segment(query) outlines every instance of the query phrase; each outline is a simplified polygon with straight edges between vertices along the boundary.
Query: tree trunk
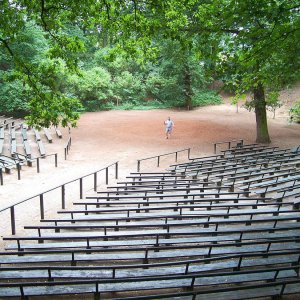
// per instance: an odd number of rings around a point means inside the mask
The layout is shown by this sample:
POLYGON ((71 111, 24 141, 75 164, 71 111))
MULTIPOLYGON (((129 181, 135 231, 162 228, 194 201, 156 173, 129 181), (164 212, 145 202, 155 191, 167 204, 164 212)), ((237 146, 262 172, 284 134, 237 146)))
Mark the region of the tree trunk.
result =
POLYGON ((268 131, 267 116, 266 110, 266 106, 264 90, 263 86, 261 84, 257 84, 259 85, 254 89, 254 101, 255 105, 256 125, 256 129, 257 133, 256 140, 257 143, 269 143, 271 142, 268 131))
POLYGON ((184 67, 184 76, 183 80, 184 86, 184 90, 185 104, 188 110, 189 110, 193 108, 192 97, 191 77, 189 66, 186 64, 184 67))

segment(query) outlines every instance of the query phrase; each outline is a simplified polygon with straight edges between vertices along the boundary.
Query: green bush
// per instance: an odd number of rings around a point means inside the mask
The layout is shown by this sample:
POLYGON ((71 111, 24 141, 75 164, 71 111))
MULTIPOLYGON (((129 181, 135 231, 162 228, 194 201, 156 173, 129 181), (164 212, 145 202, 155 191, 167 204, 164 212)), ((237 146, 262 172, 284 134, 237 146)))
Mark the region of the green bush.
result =
POLYGON ((300 123, 300 101, 299 101, 289 110, 290 116, 290 120, 297 123, 300 123))
POLYGON ((192 99, 194 107, 198 107, 210 105, 217 105, 222 103, 222 99, 215 91, 211 91, 208 90, 204 91, 200 91, 192 97, 192 99))
POLYGON ((103 68, 99 67, 94 67, 94 68, 81 72, 80 76, 76 75, 69 76, 68 83, 73 94, 82 101, 82 103, 87 110, 95 111, 100 109, 105 101, 112 95, 111 84, 111 77, 109 73, 103 68))
POLYGON ((119 75, 114 78, 113 85, 113 95, 119 99, 120 99, 120 103, 125 102, 125 107, 129 104, 126 104, 128 102, 135 103, 133 102, 137 99, 141 99, 145 97, 144 85, 142 83, 141 79, 133 74, 127 71, 124 71, 119 75))

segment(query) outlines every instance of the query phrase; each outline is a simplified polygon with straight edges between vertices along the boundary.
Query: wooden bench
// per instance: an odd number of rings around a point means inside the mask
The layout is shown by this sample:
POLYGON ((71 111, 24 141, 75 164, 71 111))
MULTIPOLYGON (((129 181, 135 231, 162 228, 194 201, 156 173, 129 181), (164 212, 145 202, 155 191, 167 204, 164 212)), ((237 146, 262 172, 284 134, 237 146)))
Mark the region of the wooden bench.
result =
MULTIPOLYGON (((233 272, 245 271, 251 258, 252 262, 251 266, 253 271, 255 266, 266 268, 271 271, 274 267, 278 270, 290 266, 298 267, 298 255, 293 251, 284 251, 276 256, 272 252, 268 254, 268 258, 263 267, 261 258, 256 254, 236 256, 238 255, 222 256, 222 264, 220 264, 221 258, 192 259, 176 262, 169 262, 159 263, 151 262, 151 255, 143 259, 143 263, 136 263, 137 259, 141 260, 140 256, 131 257, 127 254, 127 258, 130 264, 122 264, 119 262, 116 264, 110 264, 99 266, 77 266, 72 259, 72 266, 28 266, 25 271, 24 266, 10 267, 1 267, 2 278, 8 280, 41 279, 51 281, 69 277, 71 273, 73 278, 98 278, 125 278, 134 277, 134 271, 139 277, 153 275, 159 276, 174 275, 179 273, 184 274, 194 273, 201 274, 208 272, 218 272, 223 273, 233 272), (274 256, 279 260, 275 263, 274 256), (288 257, 283 257, 283 254, 288 255, 288 257)), ((107 262, 111 260, 111 253, 104 254, 102 260, 107 256, 107 262)), ((57 258, 57 262, 70 262, 70 258, 65 260, 57 258)), ((13 257, 8 259, 9 263, 14 263, 13 257)), ((34 257, 38 260, 41 255, 37 255, 34 257)), ((86 262, 93 262, 87 258, 86 257, 86 262)), ((22 265, 24 260, 19 259, 22 265)), ((126 259, 124 253, 122 259, 126 259)), ((82 252, 82 256, 87 253, 82 252)), ((30 259, 30 255, 25 256, 30 259)), ((81 262, 85 262, 82 258, 81 262)), ((47 260, 43 260, 45 263, 47 260)), ((252 273, 250 269, 249 273, 252 273)))
MULTIPOLYGON (((295 184, 300 181, 300 175, 294 175, 296 176, 291 176, 284 178, 277 178, 274 180, 252 184, 251 187, 252 192, 258 194, 262 197, 265 197, 266 193, 269 192, 279 191, 286 188, 290 190, 291 188, 292 190, 294 186, 298 186, 295 184), (281 186, 285 184, 289 186, 281 186)), ((248 187, 242 186, 238 188, 240 189, 249 191, 248 187)))
POLYGON ((250 206, 256 208, 259 206, 270 206, 274 205, 278 206, 287 205, 292 205, 293 203, 286 201, 284 202, 276 200, 273 200, 273 198, 264 198, 262 203, 261 198, 223 198, 211 198, 189 199, 179 198, 173 197, 175 198, 159 199, 160 200, 152 199, 144 199, 140 198, 125 200, 120 199, 115 201, 108 199, 91 199, 87 201, 73 202, 73 205, 83 205, 87 203, 86 205, 95 205, 98 207, 102 206, 109 207, 116 205, 122 207, 130 205, 144 206, 157 205, 164 205, 173 204, 177 205, 181 204, 200 205, 199 208, 201 207, 207 210, 215 209, 221 207, 245 207, 250 206))
POLYGON ((12 170, 15 166, 14 164, 10 164, 0 159, 0 165, 1 169, 4 169, 5 173, 10 174, 11 172, 11 168, 12 170))
POLYGON ((11 173, 11 169, 18 167, 17 166, 18 163, 20 168, 24 164, 13 157, 6 156, 4 155, 0 155, 0 161, 2 165, 5 169, 6 174, 7 173, 11 173))
MULTIPOLYGON (((275 179, 282 177, 287 177, 292 174, 298 174, 300 171, 299 171, 295 168, 291 167, 293 168, 274 170, 270 175, 270 172, 266 172, 263 170, 260 172, 255 172, 246 176, 250 179, 245 179, 245 175, 236 176, 225 178, 229 181, 227 182, 231 185, 233 184, 236 186, 242 186, 250 188, 251 184, 256 182, 258 183, 269 180, 275 179)), ((226 184, 226 181, 223 181, 223 184, 226 184)))
POLYGON ((57 128, 55 128, 56 133, 57 137, 61 139, 62 138, 62 134, 60 130, 57 128))
MULTIPOLYGON (((209 165, 201 166, 194 165, 190 166, 186 166, 185 168, 177 169, 172 173, 177 174, 188 174, 196 172, 197 173, 205 174, 205 172, 218 172, 220 169, 220 173, 221 172, 227 169, 240 168, 241 166, 241 164, 235 162, 231 162, 225 164, 225 163, 209 165)), ((245 165, 242 166, 246 167, 245 165)))
POLYGON ((24 150, 25 153, 28 158, 31 158, 31 148, 29 142, 27 140, 23 140, 23 144, 24 150))
POLYGON ((0 139, 4 139, 5 137, 5 130, 3 126, 1 127, 0 128, 0 139))
POLYGON ((193 209, 188 205, 160 207, 142 207, 130 208, 126 207, 122 208, 101 208, 69 210, 58 211, 59 214, 69 214, 73 219, 75 215, 91 215, 100 214, 103 216, 98 218, 103 221, 111 219, 113 220, 117 217, 121 220, 127 220, 134 219, 137 217, 145 218, 150 217, 159 217, 163 219, 168 218, 180 217, 201 218, 207 220, 214 218, 224 218, 228 219, 232 218, 246 216, 250 218, 257 217, 261 215, 267 216, 268 215, 279 216, 284 213, 294 215, 299 213, 299 211, 290 209, 280 209, 276 208, 270 209, 230 209, 230 207, 226 209, 198 210, 193 209))
MULTIPOLYGON (((251 191, 244 191, 238 192, 240 191, 234 192, 216 191, 214 192, 213 191, 209 192, 187 193, 173 195, 175 194, 164 194, 142 195, 144 196, 138 195, 125 195, 103 196, 88 196, 85 198, 90 199, 105 199, 109 200, 130 199, 142 199, 146 200, 152 198, 157 198, 161 199, 169 197, 173 197, 190 198, 194 199, 198 198, 202 198, 214 196, 214 198, 220 198, 220 196, 228 196, 233 197, 234 195, 237 199, 238 198, 243 195, 249 195, 251 191)), ((206 187, 202 188, 205 189, 206 187)))
POLYGON ((170 166, 167 170, 170 172, 174 172, 188 169, 195 168, 203 168, 208 167, 206 168, 217 166, 219 165, 220 166, 228 164, 234 164, 235 162, 226 160, 228 159, 219 159, 207 161, 199 161, 184 163, 173 165, 170 166))
MULTIPOLYGON (((190 219, 185 222, 181 220, 176 220, 165 223, 161 221, 155 222, 140 221, 138 222, 128 222, 112 224, 108 224, 98 219, 98 222, 90 221, 89 220, 83 224, 83 220, 77 222, 82 224, 78 224, 73 220, 63 220, 63 222, 59 220, 55 220, 54 224, 25 226, 24 229, 34 229, 38 230, 38 235, 41 236, 41 230, 55 230, 55 232, 60 232, 60 230, 73 230, 99 229, 103 229, 105 234, 109 230, 116 231, 123 230, 141 229, 150 228, 165 229, 169 232, 176 228, 185 229, 191 228, 191 226, 196 227, 198 234, 212 235, 230 233, 241 233, 258 232, 262 233, 267 231, 270 232, 294 229, 300 229, 300 225, 296 223, 291 223, 289 227, 286 226, 285 222, 292 221, 300 221, 300 217, 294 215, 290 216, 284 216, 276 218, 272 217, 266 217, 266 220, 262 219, 256 219, 252 222, 251 220, 226 220, 222 219, 219 221, 209 221, 196 219, 190 219), (285 225, 282 227, 280 226, 281 222, 285 225), (64 225, 59 225, 58 223, 62 223, 64 225), (249 226, 255 223, 255 226, 249 226)), ((44 222, 54 223, 49 221, 47 220, 44 222)))
POLYGON ((277 193, 273 198, 281 201, 285 198, 292 197, 296 198, 300 196, 300 193, 299 186, 298 184, 297 188, 291 189, 290 188, 282 189, 278 192, 277 193))
POLYGON ((10 143, 10 154, 13 156, 17 151, 17 147, 16 140, 11 140, 10 143))
POLYGON ((5 139, 0 139, 0 156, 3 152, 4 140, 5 139))
POLYGON ((146 188, 152 189, 156 189, 154 190, 158 191, 165 188, 172 188, 176 190, 181 187, 187 187, 185 188, 194 187, 202 187, 209 186, 210 183, 205 181, 201 181, 193 180, 194 181, 177 182, 177 183, 172 181, 168 182, 164 181, 166 183, 161 183, 159 182, 155 184, 155 181, 153 184, 137 185, 131 185, 131 182, 119 182, 118 181, 119 185, 113 186, 108 186, 107 189, 115 192, 122 191, 134 191, 139 192, 139 190, 148 189, 146 188))
POLYGON ((267 152, 272 151, 276 149, 277 150, 280 148, 276 146, 268 146, 262 145, 258 146, 258 145, 255 147, 247 147, 249 148, 243 147, 237 147, 224 150, 221 150, 222 153, 231 155, 238 154, 249 154, 261 152, 267 152))
MULTIPOLYGON (((198 293, 202 299, 231 299, 235 295, 241 299, 249 298, 251 294, 254 297, 281 296, 285 294, 294 294, 299 293, 300 289, 299 287, 300 279, 297 278, 295 270, 291 267, 280 267, 267 270, 266 268, 245 272, 241 271, 217 273, 208 273, 207 279, 203 274, 189 273, 183 275, 157 276, 136 276, 128 278, 90 279, 72 280, 74 281, 62 280, 58 281, 54 280, 41 282, 26 282, 4 283, 0 284, 0 296, 4 297, 11 296, 26 298, 32 296, 76 294, 94 294, 94 299, 100 299, 104 295, 108 293, 114 293, 130 292, 150 294, 150 299, 154 299, 151 295, 156 294, 159 298, 155 299, 162 299, 163 295, 159 294, 165 292, 164 288, 168 290, 167 295, 172 295, 172 299, 179 296, 190 295, 195 299, 198 293), (231 278, 232 286, 228 287, 228 282, 225 278, 231 278), (178 292, 179 288, 189 292, 182 293, 178 292), (282 277, 284 275, 284 279, 278 280, 277 276, 282 277), (226 288, 221 286, 226 284, 226 288), (171 290, 174 294, 169 294, 171 290)), ((134 299, 149 299, 149 297, 138 296, 134 299)), ((121 299, 117 298, 109 297, 109 299, 121 299)), ((122 299, 133 299, 123 297, 122 299)))
MULTIPOLYGON (((0 285, 0 298, 8 295, 25 298, 32 296, 53 295, 94 294, 95 299, 105 298, 168 299, 237 299, 294 294, 300 294, 299 276, 300 262, 300 221, 299 208, 294 199, 288 200, 277 199, 275 196, 263 199, 256 197, 243 197, 243 191, 230 193, 223 191, 229 187, 221 184, 220 189, 212 182, 187 178, 191 174, 182 175, 158 172, 131 174, 131 181, 120 183, 116 186, 87 197, 85 201, 74 201, 74 209, 66 209, 57 212, 62 218, 42 219, 41 224, 26 226, 24 230, 37 232, 27 232, 27 236, 11 236, 3 238, 13 244, 7 246, 5 254, 0 253, 1 274, 3 279, 0 285), (80 204, 85 209, 76 209, 80 204), (196 193, 201 189, 206 192, 196 193)), ((270 168, 266 171, 261 170, 253 172, 249 169, 263 169, 265 158, 255 162, 255 166, 243 161, 216 164, 214 169, 208 165, 204 167, 218 172, 210 176, 215 179, 227 163, 227 171, 223 171, 224 182, 231 177, 229 168, 248 164, 248 170, 241 168, 236 177, 257 172, 256 177, 278 176, 283 186, 288 183, 284 182, 294 171, 286 171, 287 166, 276 168, 271 160, 281 160, 288 164, 295 163, 296 159, 279 156, 270 158, 270 168), (263 173, 273 172, 273 175, 263 173)), ((270 183, 275 177, 263 181, 270 183)))
MULTIPOLYGON (((86 215, 75 218, 73 212, 70 212, 72 218, 54 219, 42 219, 41 222, 56 223, 54 225, 70 223, 74 224, 79 223, 84 223, 88 224, 93 223, 98 224, 104 222, 106 226, 112 225, 118 227, 136 225, 143 227, 168 226, 174 224, 179 220, 183 225, 195 222, 200 226, 201 225, 206 228, 213 227, 213 231, 220 226, 234 225, 235 224, 249 226, 252 224, 267 223, 271 222, 275 228, 278 223, 295 220, 299 220, 297 209, 293 209, 289 216, 282 215, 275 213, 270 216, 262 216, 250 214, 251 215, 242 215, 239 219, 224 215, 217 219, 210 215, 200 216, 202 215, 193 214, 181 215, 177 213, 167 214, 169 215, 155 214, 137 214, 133 216, 113 215, 86 215), (252 216, 256 216, 255 220, 252 216)), ((253 209, 255 209, 255 205, 252 205, 253 209)), ((235 214, 231 216, 237 216, 235 214)))
POLYGON ((39 131, 35 128, 33 128, 34 133, 36 141, 40 141, 41 139, 41 137, 39 131))
POLYGON ((45 148, 43 143, 40 139, 39 141, 37 141, 38 148, 41 156, 44 157, 46 154, 45 148))
MULTIPOLYGON (((240 257, 236 256, 227 257, 223 256, 223 268, 220 264, 218 258, 214 259, 192 260, 176 263, 152 263, 142 264, 97 266, 95 267, 68 267, 64 266, 50 267, 35 267, 37 266, 28 267, 28 273, 24 275, 24 268, 20 268, 6 267, 2 269, 5 278, 10 279, 33 279, 34 277, 40 279, 44 278, 50 281, 64 277, 68 278, 67 274, 74 274, 71 278, 81 278, 85 276, 88 278, 99 278, 99 275, 107 279, 115 279, 126 280, 126 278, 137 278, 157 276, 172 276, 180 274, 188 275, 197 273, 197 278, 212 277, 216 276, 225 277, 234 275, 246 274, 252 278, 245 281, 252 281, 254 277, 250 274, 270 272, 276 270, 277 276, 280 271, 292 270, 295 272, 299 266, 297 259, 293 252, 284 252, 293 256, 292 259, 279 258, 279 263, 275 263, 273 258, 273 266, 267 265, 261 265, 260 259, 254 255, 252 256, 253 266, 258 266, 261 268, 247 270, 247 267, 244 268, 244 262, 250 259, 245 255, 240 257), (17 276, 16 271, 19 271, 20 276, 17 276), (284 262, 287 266, 282 265, 284 262), (92 273, 92 270, 97 271, 92 273)), ((196 285, 202 285, 206 283, 200 281, 196 285)), ((271 253, 269 258, 272 258, 271 253)), ((210 283, 215 285, 215 282, 210 283)))
POLYGON ((19 162, 19 163, 23 165, 25 163, 28 165, 26 166, 32 167, 33 163, 35 160, 30 158, 28 155, 24 155, 16 152, 14 155, 14 156, 19 162))
MULTIPOLYGON (((244 203, 219 203, 215 204, 212 199, 210 204, 201 204, 200 198, 199 201, 190 201, 192 200, 184 201, 169 201, 161 203, 157 202, 131 202, 125 201, 120 202, 116 201, 111 204, 110 202, 103 202, 101 203, 97 201, 93 202, 74 202, 73 205, 81 205, 85 206, 85 210, 88 214, 91 211, 87 208, 90 206, 95 206, 98 208, 102 207, 101 213, 110 212, 126 212, 129 214, 131 211, 139 213, 143 212, 156 211, 172 210, 176 211, 186 209, 193 211, 195 210, 200 213, 200 209, 206 208, 204 211, 215 211, 221 207, 226 209, 227 214, 231 213, 231 210, 234 210, 238 208, 245 208, 249 206, 256 209, 265 205, 268 206, 274 205, 278 207, 278 211, 283 204, 279 202, 271 203, 273 204, 258 203, 254 201, 256 203, 247 203, 245 200, 244 203), (115 204, 119 207, 114 207, 115 204)), ((225 217, 229 217, 229 215, 225 215, 225 217)))
POLYGON ((17 242, 15 246, 11 246, 5 249, 22 251, 23 253, 27 249, 61 249, 65 248, 74 249, 97 249, 101 248, 106 249, 110 247, 127 249, 141 247, 152 248, 152 250, 158 250, 160 256, 163 254, 163 246, 167 251, 174 247, 178 249, 193 249, 188 253, 177 253, 178 256, 193 256, 212 257, 220 255, 229 255, 241 253, 257 253, 266 254, 271 250, 275 250, 279 251, 300 249, 299 244, 300 240, 299 235, 299 231, 294 231, 290 232, 274 233, 263 236, 258 233, 250 236, 246 234, 241 238, 241 234, 237 234, 214 236, 200 236, 196 233, 191 233, 187 234, 179 233, 170 234, 165 232, 161 233, 142 234, 126 234, 122 235, 118 232, 113 234, 88 234, 76 235, 57 233, 51 235, 19 237, 5 237, 5 240, 17 242), (34 244, 28 244, 28 242, 35 242, 34 244), (192 253, 197 248, 197 252, 192 253))
MULTIPOLYGON (((247 169, 243 170, 239 170, 229 171, 225 173, 219 174, 214 174, 214 178, 210 177, 209 179, 214 182, 221 184, 228 182, 231 184, 237 179, 242 180, 240 179, 248 180, 251 178, 256 177, 262 175, 273 175, 283 170, 286 171, 286 170, 283 165, 274 166, 268 167, 262 168, 262 167, 247 169)), ((288 170, 289 169, 295 166, 287 166, 288 170)))
POLYGON ((221 190, 225 190, 233 192, 232 187, 228 186, 220 186, 214 185, 216 186, 210 186, 182 187, 176 187, 178 188, 170 187, 172 188, 163 187, 159 189, 155 189, 147 188, 136 190, 128 190, 128 189, 123 191, 119 190, 115 191, 116 190, 98 191, 97 194, 106 194, 107 196, 114 195, 121 195, 138 194, 142 194, 145 196, 153 194, 159 194, 164 195, 167 193, 184 192, 188 194, 192 191, 198 191, 203 193, 204 192, 210 190, 216 190, 219 194, 221 190))
POLYGON ((243 153, 230 153, 226 155, 226 159, 246 159, 250 157, 252 158, 255 157, 264 157, 272 155, 279 156, 280 156, 286 153, 287 151, 287 149, 280 149, 277 147, 268 147, 270 148, 265 148, 259 151, 256 151, 254 150, 243 153))
MULTIPOLYGON (((111 262, 115 262, 112 267, 117 267, 125 260, 134 264, 139 262, 144 267, 157 263, 161 266, 160 262, 163 261, 167 264, 183 265, 188 263, 192 270, 198 265, 201 266, 202 271, 213 270, 212 264, 216 261, 216 266, 218 270, 231 268, 236 269, 249 266, 282 264, 299 262, 299 248, 282 250, 283 251, 273 250, 270 247, 265 253, 257 249, 255 251, 252 247, 248 252, 243 250, 239 253, 218 255, 202 258, 207 252, 200 251, 204 246, 192 245, 187 244, 184 248, 188 253, 181 251, 183 248, 175 245, 165 246, 160 245, 153 248, 141 247, 125 248, 111 247, 88 249, 54 249, 35 249, 23 251, 8 251, 0 253, 0 258, 1 270, 7 265, 14 266, 12 265, 32 264, 32 266, 47 263, 51 269, 50 263, 57 263, 52 267, 66 265, 75 266, 79 263, 86 263, 90 264, 95 261, 98 267, 100 261, 111 262), (179 257, 178 261, 174 262, 167 260, 179 257), (226 262, 222 266, 219 262, 226 262)), ((39 244, 40 247, 46 244, 39 244)), ((41 267, 46 268, 43 264, 41 267)))
POLYGON ((52 141, 52 136, 49 131, 48 129, 44 128, 44 132, 47 139, 49 143, 52 143, 53 139, 52 141))
POLYGON ((23 125, 25 124, 22 124, 21 129, 21 133, 23 141, 27 141, 28 137, 27 136, 27 131, 28 127, 26 126, 23 125))
POLYGON ((161 186, 173 184, 175 185, 178 184, 192 184, 190 183, 197 184, 202 184, 205 186, 210 182, 205 181, 195 178, 184 178, 184 179, 175 177, 177 178, 171 179, 164 179, 162 180, 158 178, 159 179, 151 179, 143 181, 121 181, 117 182, 118 185, 133 189, 134 188, 144 187, 151 186, 161 186))

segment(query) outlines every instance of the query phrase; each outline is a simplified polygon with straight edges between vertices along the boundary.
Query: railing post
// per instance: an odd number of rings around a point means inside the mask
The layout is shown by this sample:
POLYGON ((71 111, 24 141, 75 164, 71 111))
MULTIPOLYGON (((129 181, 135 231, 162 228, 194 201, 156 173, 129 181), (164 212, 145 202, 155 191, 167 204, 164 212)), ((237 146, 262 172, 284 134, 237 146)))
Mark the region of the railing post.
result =
POLYGON ((65 161, 67 158, 67 146, 64 150, 65 161))
POLYGON ((108 166, 106 169, 106 185, 108 185, 108 166))
POLYGON ((116 162, 115 167, 115 179, 118 179, 118 162, 116 162))
POLYGON ((140 172, 140 160, 138 160, 137 163, 137 172, 140 172))
POLYGON ((190 159, 190 154, 191 148, 188 148, 188 159, 190 159))
POLYGON ((37 173, 40 173, 40 160, 38 156, 37 159, 37 173))
POLYGON ((20 175, 21 171, 20 173, 21 168, 20 163, 17 163, 17 168, 18 176, 18 180, 22 179, 21 178, 21 173, 20 175))
POLYGON ((0 182, 2 186, 3 184, 3 177, 2 168, 0 168, 0 182))
POLYGON ((14 206, 12 206, 10 207, 11 221, 11 225, 12 235, 15 235, 16 233, 15 219, 15 215, 14 206))
POLYGON ((84 198, 83 197, 83 178, 81 178, 79 179, 80 183, 80 199, 84 198))
POLYGON ((97 172, 95 172, 94 175, 94 191, 98 190, 97 189, 97 172))
POLYGON ((40 214, 42 221, 44 218, 44 207, 43 194, 40 194, 40 214))
POLYGON ((61 188, 62 203, 62 209, 65 209, 65 185, 62 185, 61 188))
POLYGON ((177 150, 175 153, 175 162, 177 162, 178 154, 177 150))
POLYGON ((59 166, 58 165, 58 156, 56 152, 55 154, 55 167, 59 166))
POLYGON ((160 156, 158 156, 157 165, 158 168, 160 165, 160 156))
POLYGON ((217 144, 215 142, 214 147, 214 154, 216 154, 216 152, 217 144))

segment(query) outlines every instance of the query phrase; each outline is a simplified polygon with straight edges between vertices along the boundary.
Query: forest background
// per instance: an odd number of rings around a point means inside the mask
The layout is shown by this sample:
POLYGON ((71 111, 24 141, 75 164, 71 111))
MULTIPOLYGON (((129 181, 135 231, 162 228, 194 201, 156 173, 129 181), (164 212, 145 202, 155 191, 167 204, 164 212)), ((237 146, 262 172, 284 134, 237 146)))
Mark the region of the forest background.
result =
MULTIPOLYGON (((75 126, 81 111, 112 109, 116 107, 126 109, 146 107, 184 107, 191 110, 194 106, 220 103, 220 97, 210 89, 212 82, 221 81, 225 89, 234 94, 233 103, 247 97, 246 108, 255 110, 257 127, 257 142, 270 143, 266 114, 266 108, 276 109, 279 105, 279 90, 300 80, 300 6, 297 0, 264 0, 260 1, 242 0, 197 1, 193 0, 144 1, 87 1, 80 3, 71 0, 59 1, 39 1, 3 0, 1 5, 0 34, 0 102, 2 114, 26 115, 28 125, 43 126, 75 126)), ((290 111, 293 120, 299 121, 299 101, 290 111)))
MULTIPOLYGON (((80 104, 77 109, 84 111, 95 111, 113 109, 143 109, 181 107, 188 105, 184 89, 191 89, 192 106, 202 106, 210 104, 220 104, 221 100, 216 91, 210 89, 213 78, 206 73, 202 63, 192 52, 188 55, 182 52, 179 42, 170 39, 157 41, 156 45, 159 55, 152 59, 145 57, 141 52, 139 57, 131 58, 124 52, 120 52, 116 55, 113 45, 107 46, 106 36, 100 33, 85 34, 80 28, 71 25, 64 27, 72 37, 84 41, 86 49, 80 56, 79 68, 76 73, 71 73, 66 67, 63 60, 51 59, 47 55, 51 47, 44 35, 43 30, 33 22, 28 22, 11 47, 18 55, 20 60, 33 62, 42 71, 39 75, 45 82, 44 89, 47 89, 48 81, 52 81, 51 85, 55 87, 56 92, 63 94, 67 97, 80 100, 80 104), (53 68, 52 77, 45 78, 42 70, 48 71, 53 68), (189 69, 190 82, 186 83, 185 67, 189 69)), ((30 100, 32 96, 30 88, 23 85, 23 80, 15 76, 16 70, 9 56, 3 47, 0 52, 0 78, 1 82, 0 93, 1 113, 17 116, 29 114, 30 110, 30 100)))

